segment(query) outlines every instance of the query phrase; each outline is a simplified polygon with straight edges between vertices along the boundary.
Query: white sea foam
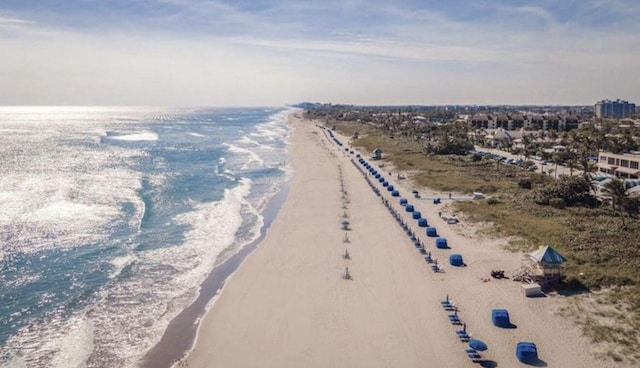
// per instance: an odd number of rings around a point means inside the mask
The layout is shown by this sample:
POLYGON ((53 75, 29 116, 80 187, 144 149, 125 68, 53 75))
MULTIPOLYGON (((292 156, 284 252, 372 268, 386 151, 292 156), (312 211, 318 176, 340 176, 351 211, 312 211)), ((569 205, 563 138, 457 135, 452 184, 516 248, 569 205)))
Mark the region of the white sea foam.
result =
POLYGON ((127 255, 125 256, 119 257, 111 259, 109 263, 113 266, 114 270, 110 273, 109 278, 113 279, 119 275, 125 267, 131 264, 136 261, 137 257, 133 255, 127 255))
POLYGON ((196 137, 205 137, 205 135, 198 133, 188 133, 188 135, 196 137))
POLYGON ((275 148, 258 142, 258 141, 252 139, 247 136, 243 136, 243 137, 236 141, 236 143, 250 146, 259 148, 263 150, 269 151, 273 151, 275 148))
POLYGON ((56 351, 51 362, 51 367, 64 368, 86 367, 86 363, 92 352, 94 345, 93 340, 94 329, 92 323, 86 318, 83 317, 70 320, 66 325, 65 333, 57 338, 50 342, 50 350, 56 351))
POLYGON ((158 141, 158 135, 154 132, 140 132, 128 134, 116 135, 110 135, 109 137, 112 139, 126 141, 158 141))
POLYGON ((223 144, 228 147, 229 151, 234 153, 243 154, 248 156, 248 161, 242 166, 242 170, 247 169, 251 163, 255 162, 260 166, 264 166, 264 160, 255 152, 251 150, 244 148, 238 146, 233 144, 227 143, 223 144))

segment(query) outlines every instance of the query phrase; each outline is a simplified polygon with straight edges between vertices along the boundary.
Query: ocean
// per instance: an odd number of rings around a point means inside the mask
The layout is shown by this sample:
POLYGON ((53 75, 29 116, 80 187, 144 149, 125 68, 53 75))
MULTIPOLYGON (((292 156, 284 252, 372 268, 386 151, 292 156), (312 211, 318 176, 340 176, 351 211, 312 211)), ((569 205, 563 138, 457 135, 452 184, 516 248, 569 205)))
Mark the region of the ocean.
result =
POLYGON ((159 341, 172 319, 197 299, 200 286, 214 268, 257 238, 264 223, 265 207, 291 175, 287 153, 287 142, 290 131, 284 120, 291 110, 280 108, 205 108, 189 109, 108 107, 0 107, 0 367, 132 367, 159 341))

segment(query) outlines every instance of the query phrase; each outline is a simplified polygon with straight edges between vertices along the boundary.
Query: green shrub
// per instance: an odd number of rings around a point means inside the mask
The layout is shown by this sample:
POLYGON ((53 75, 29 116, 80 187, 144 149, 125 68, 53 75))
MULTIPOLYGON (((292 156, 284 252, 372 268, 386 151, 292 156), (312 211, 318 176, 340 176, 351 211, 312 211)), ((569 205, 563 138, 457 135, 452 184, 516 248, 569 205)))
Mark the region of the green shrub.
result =
POLYGON ((496 198, 492 197, 488 199, 487 200, 487 204, 490 205, 494 205, 502 203, 496 198))

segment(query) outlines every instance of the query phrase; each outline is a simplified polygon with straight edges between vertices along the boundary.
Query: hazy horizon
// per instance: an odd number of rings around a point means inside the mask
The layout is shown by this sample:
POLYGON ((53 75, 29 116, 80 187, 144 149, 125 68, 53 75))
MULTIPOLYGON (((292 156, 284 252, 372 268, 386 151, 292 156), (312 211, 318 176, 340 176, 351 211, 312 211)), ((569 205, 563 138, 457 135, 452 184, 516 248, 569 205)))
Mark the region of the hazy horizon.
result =
POLYGON ((281 106, 305 101, 361 105, 589 105, 606 98, 639 102, 640 32, 640 4, 631 0, 541 1, 442 2, 409 0, 392 2, 347 0, 323 2, 191 0, 90 1, 72 0, 60 4, 39 0, 5 0, 0 6, 0 47, 4 52, 0 62, 0 105, 197 106, 281 106))

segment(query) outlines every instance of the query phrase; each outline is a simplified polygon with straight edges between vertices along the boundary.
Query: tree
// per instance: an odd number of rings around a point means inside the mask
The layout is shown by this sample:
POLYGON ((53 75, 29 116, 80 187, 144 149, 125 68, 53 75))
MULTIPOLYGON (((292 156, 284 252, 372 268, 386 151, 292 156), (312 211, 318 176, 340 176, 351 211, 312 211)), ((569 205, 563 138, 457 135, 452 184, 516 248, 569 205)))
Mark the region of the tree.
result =
POLYGON ((628 195, 623 181, 619 179, 615 178, 608 182, 604 186, 604 191, 611 197, 613 209, 618 211, 620 215, 622 222, 622 228, 626 228, 626 225, 624 217, 624 211, 628 195))

